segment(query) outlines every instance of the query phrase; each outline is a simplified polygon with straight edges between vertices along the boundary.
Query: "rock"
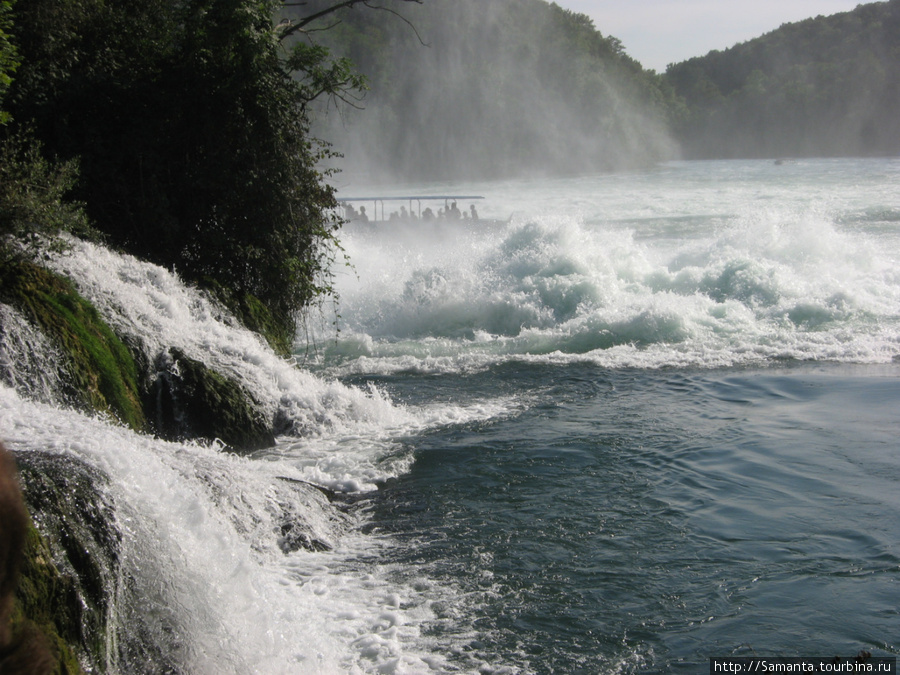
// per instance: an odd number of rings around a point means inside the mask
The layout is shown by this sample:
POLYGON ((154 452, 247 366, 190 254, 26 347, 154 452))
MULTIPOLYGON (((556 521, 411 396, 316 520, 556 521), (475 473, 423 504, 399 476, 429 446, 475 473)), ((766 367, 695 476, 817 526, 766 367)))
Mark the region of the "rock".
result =
POLYGON ((71 282, 31 263, 15 262, 0 266, 0 300, 10 304, 42 331, 64 357, 65 363, 59 364, 65 397, 82 410, 94 410, 112 415, 135 430, 140 431, 146 429, 146 421, 140 399, 138 370, 130 351, 102 319, 94 307, 77 292, 71 282))
POLYGON ((84 662, 92 668, 108 662, 107 647, 115 642, 108 639, 108 620, 118 577, 120 535, 114 524, 113 508, 100 487, 109 478, 73 457, 51 453, 24 452, 16 455, 23 492, 34 523, 29 529, 25 549, 25 560, 17 593, 22 615, 32 621, 48 636, 57 659, 69 665, 55 672, 80 672, 79 662, 84 662))
POLYGON ((171 440, 206 439, 219 439, 233 451, 248 452, 275 445, 275 439, 272 423, 266 420, 252 397, 239 383, 212 370, 199 361, 188 357, 178 348, 170 348, 157 361, 158 376, 152 392, 153 404, 152 425, 161 437, 171 440))

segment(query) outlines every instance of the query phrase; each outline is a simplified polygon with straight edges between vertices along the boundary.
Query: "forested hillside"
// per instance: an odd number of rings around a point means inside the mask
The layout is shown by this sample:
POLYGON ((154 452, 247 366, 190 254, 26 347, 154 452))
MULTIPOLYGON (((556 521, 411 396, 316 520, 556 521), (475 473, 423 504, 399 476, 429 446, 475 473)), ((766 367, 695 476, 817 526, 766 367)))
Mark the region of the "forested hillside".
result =
MULTIPOLYGON (((348 57, 368 80, 370 88, 360 110, 345 106, 342 115, 329 115, 328 126, 316 130, 346 156, 342 166, 347 172, 374 167, 365 177, 482 177, 612 170, 649 164, 672 156, 673 147, 666 130, 666 115, 672 101, 660 89, 660 78, 626 55, 618 39, 600 34, 589 18, 541 0, 428 0, 420 5, 381 3, 403 15, 408 24, 390 12, 344 12, 341 25, 316 36, 340 55, 348 57)), ((317 3, 312 1, 302 9, 308 13, 317 3)))
POLYGON ((900 153, 900 0, 860 5, 854 11, 792 23, 746 43, 670 66, 664 78, 686 102, 688 114, 677 123, 677 131, 687 157, 754 157, 883 155, 900 153))

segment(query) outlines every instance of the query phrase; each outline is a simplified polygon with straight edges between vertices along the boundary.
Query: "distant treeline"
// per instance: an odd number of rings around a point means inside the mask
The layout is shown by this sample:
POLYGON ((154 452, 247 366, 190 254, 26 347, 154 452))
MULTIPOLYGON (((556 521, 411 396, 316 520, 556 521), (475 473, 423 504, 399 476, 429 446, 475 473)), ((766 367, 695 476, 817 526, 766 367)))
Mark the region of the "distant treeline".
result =
POLYGON ((849 12, 787 24, 756 39, 668 67, 665 78, 687 105, 686 114, 672 121, 686 156, 707 158, 803 156, 889 155, 900 153, 900 0, 862 5, 849 12))
MULTIPOLYGON (((639 166, 676 156, 707 158, 897 154, 900 145, 900 0, 861 5, 855 11, 788 24, 757 39, 670 66, 664 75, 643 69, 614 37, 603 35, 589 18, 543 0, 427 0, 418 5, 386 0, 380 4, 401 13, 406 23, 391 12, 345 12, 341 24, 320 38, 337 54, 348 57, 368 79, 370 90, 359 110, 347 108, 317 129, 345 153, 347 169, 377 167, 369 176, 433 178, 614 170, 639 166)), ((328 0, 311 0, 310 5, 329 5, 328 0)))
MULTIPOLYGON (((553 174, 611 170, 647 165, 671 156, 674 150, 665 127, 672 101, 660 77, 627 55, 620 41, 597 31, 590 18, 541 0, 426 0, 420 5, 404 5, 394 0, 377 3, 401 13, 406 23, 390 11, 343 13, 341 25, 315 37, 341 56, 347 56, 368 80, 370 89, 360 110, 344 109, 342 116, 330 115, 326 126, 316 128, 348 156, 343 164, 349 170, 376 166, 368 175, 414 178, 486 177, 538 173, 553 174)), ((332 4, 326 0, 313 0, 303 11, 332 4)))

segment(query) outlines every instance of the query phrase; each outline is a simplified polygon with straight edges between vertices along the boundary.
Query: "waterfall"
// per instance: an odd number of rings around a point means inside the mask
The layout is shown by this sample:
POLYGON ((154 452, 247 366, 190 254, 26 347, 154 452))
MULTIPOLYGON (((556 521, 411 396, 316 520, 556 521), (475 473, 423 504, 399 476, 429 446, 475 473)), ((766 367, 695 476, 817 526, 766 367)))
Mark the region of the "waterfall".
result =
POLYGON ((56 272, 68 276, 120 337, 141 350, 143 364, 157 364, 159 355, 174 347, 216 371, 237 379, 280 428, 276 445, 252 457, 226 453, 217 442, 171 442, 134 432, 115 420, 67 408, 59 350, 16 310, 0 304, 0 435, 18 459, 34 520, 50 541, 55 563, 65 575, 81 576, 77 585, 103 619, 81 630, 100 647, 102 662, 91 665, 112 673, 223 673, 370 672, 424 663, 412 647, 431 612, 423 590, 398 584, 388 569, 370 563, 390 540, 361 532, 362 512, 327 488, 370 490, 380 481, 407 470, 411 459, 393 438, 443 421, 432 412, 406 410, 373 387, 356 388, 319 378, 275 354, 259 337, 239 326, 225 311, 164 269, 93 245, 75 242, 50 264, 56 272), (66 496, 70 481, 80 485, 68 516, 53 512, 60 502, 42 498, 50 487, 66 496), (77 531, 95 543, 71 546, 77 531))

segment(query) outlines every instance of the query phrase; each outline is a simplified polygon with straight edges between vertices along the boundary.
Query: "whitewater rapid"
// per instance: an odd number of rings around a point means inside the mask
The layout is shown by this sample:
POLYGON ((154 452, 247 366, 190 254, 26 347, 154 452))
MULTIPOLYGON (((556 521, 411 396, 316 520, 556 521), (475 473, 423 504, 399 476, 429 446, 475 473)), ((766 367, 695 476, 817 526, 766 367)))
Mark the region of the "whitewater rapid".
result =
POLYGON ((694 165, 680 165, 644 175, 584 178, 542 186, 529 184, 477 186, 507 219, 481 227, 471 222, 461 227, 419 224, 350 227, 344 245, 357 270, 340 278, 342 334, 337 341, 326 341, 326 362, 342 364, 336 373, 456 372, 508 361, 589 362, 610 368, 723 367, 788 359, 884 363, 899 355, 897 308, 900 304, 900 253, 890 175, 868 176, 871 186, 806 178, 808 185, 784 185, 776 167, 758 162, 718 188, 694 165), (888 203, 873 210, 866 198, 888 203))
MULTIPOLYGON (((353 269, 337 270, 340 316, 325 316, 313 333, 315 349, 299 344, 296 359, 283 359, 219 307, 168 270, 79 241, 49 263, 97 307, 104 319, 152 362, 171 346, 242 383, 279 429, 276 445, 247 458, 225 453, 219 443, 172 443, 133 433, 114 421, 70 411, 59 395, 58 352, 20 313, 0 305, 0 367, 0 434, 16 453, 48 453, 79 460, 109 476, 103 495, 115 508, 114 526, 121 535, 121 564, 112 585, 110 672, 148 672, 128 643, 134 624, 186 673, 365 673, 454 672, 517 672, 481 642, 486 602, 507 609, 527 596, 504 597, 516 578, 492 577, 492 559, 507 550, 466 549, 483 520, 461 521, 459 539, 446 542, 447 550, 463 547, 478 564, 453 579, 441 557, 419 566, 419 541, 448 535, 440 528, 399 538, 380 529, 390 515, 374 520, 374 495, 404 481, 424 459, 442 477, 444 453, 460 452, 452 488, 465 488, 470 464, 490 461, 510 438, 479 446, 484 433, 508 427, 524 464, 488 471, 469 498, 489 502, 494 486, 511 490, 542 456, 554 467, 565 465, 529 437, 548 434, 571 461, 585 456, 586 449, 567 452, 566 435, 585 421, 564 416, 586 396, 590 421, 608 408, 597 389, 630 386, 621 369, 633 369, 664 391, 646 414, 636 391, 637 431, 623 431, 622 448, 644 447, 646 420, 655 423, 672 395, 651 373, 690 369, 692 373, 789 363, 890 364, 900 359, 900 205, 895 194, 900 162, 875 160, 779 167, 766 163, 684 163, 638 174, 455 186, 460 192, 487 197, 478 210, 490 224, 448 227, 347 228, 342 239, 353 269), (532 426, 525 439, 514 433, 526 418, 532 426)), ((433 499, 449 520, 466 514, 427 488, 403 507, 414 511, 433 499)), ((604 429, 579 430, 590 448, 604 429)), ((695 404, 704 410, 712 397, 700 387, 695 404)), ((557 505, 573 483, 566 473, 557 505)), ((536 478, 534 500, 546 489, 536 478)), ((424 186, 442 195, 448 186, 424 186)), ((515 653, 511 662, 533 662, 515 653)))

